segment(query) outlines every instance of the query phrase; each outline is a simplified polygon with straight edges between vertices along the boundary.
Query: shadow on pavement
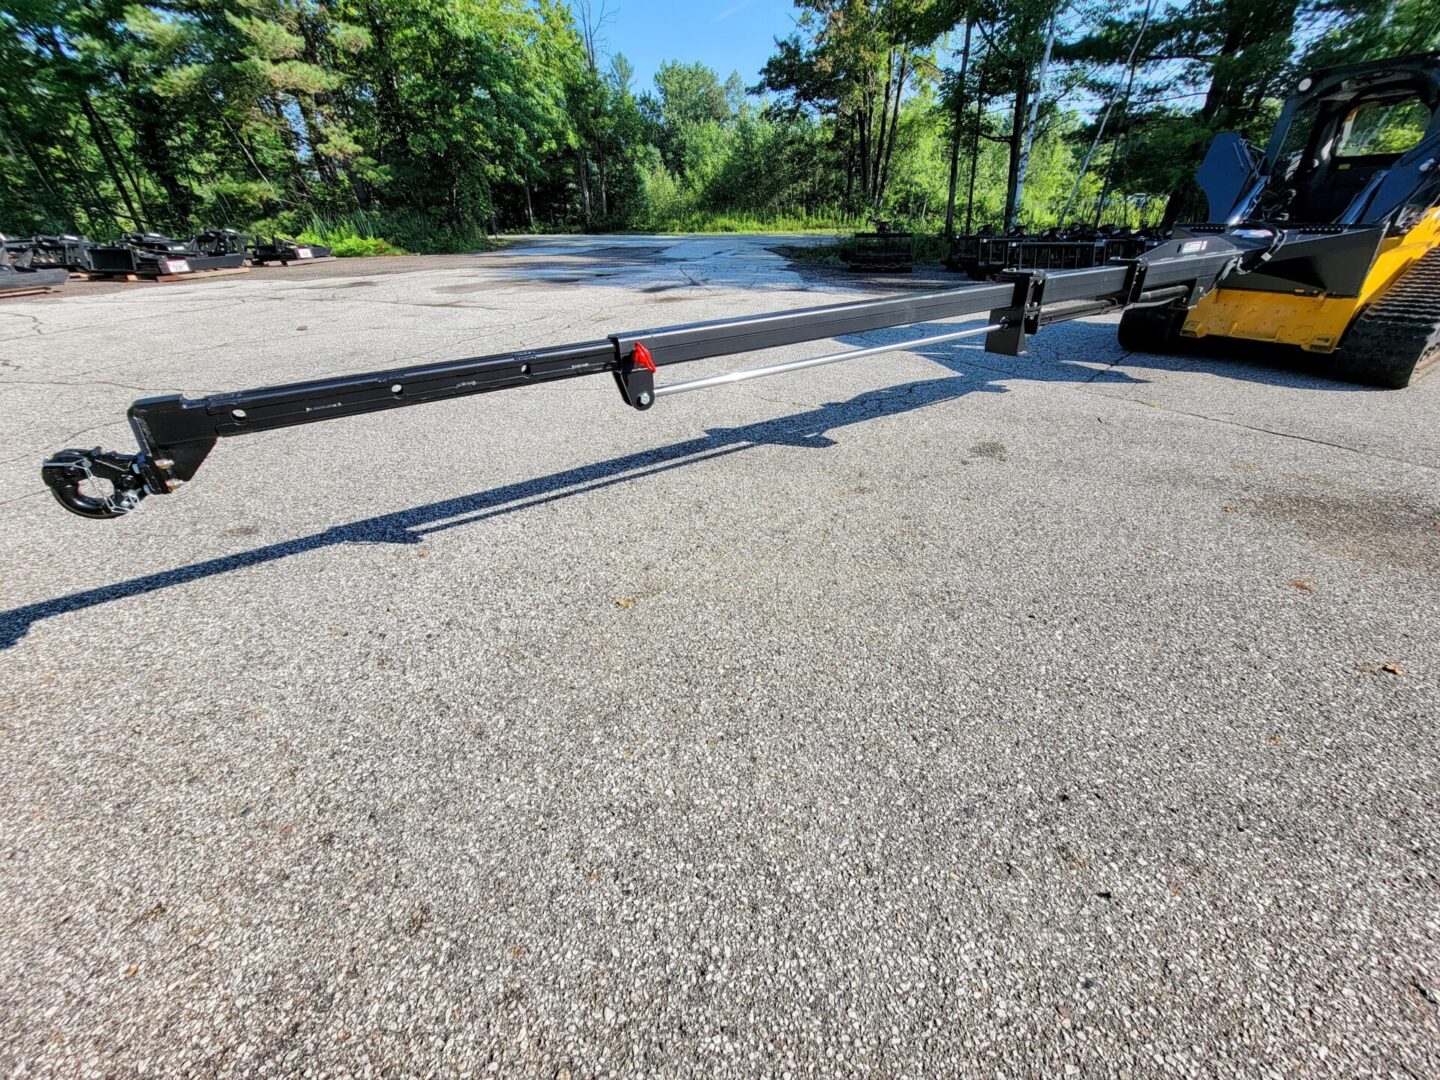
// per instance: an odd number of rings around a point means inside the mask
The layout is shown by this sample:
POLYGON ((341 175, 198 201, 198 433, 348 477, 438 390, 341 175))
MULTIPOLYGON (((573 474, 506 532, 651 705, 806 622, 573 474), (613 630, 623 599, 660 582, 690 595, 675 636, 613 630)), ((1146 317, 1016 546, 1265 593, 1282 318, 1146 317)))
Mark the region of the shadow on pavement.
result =
POLYGON ((1309 353, 1298 347, 1230 339, 1207 339, 1182 342, 1175 353, 1162 355, 1133 352, 1125 354, 1122 362, 1126 367, 1159 370, 1201 371, 1227 379, 1282 387, 1362 393, 1386 393, 1380 389, 1343 381, 1336 376, 1333 358, 1325 354, 1309 353))
MULTIPOLYGON (((1147 382, 1112 368, 1062 360, 1019 362, 1019 371, 998 371, 986 364, 977 344, 946 344, 913 351, 955 373, 948 377, 893 386, 785 416, 732 428, 712 428, 701 436, 529 480, 356 521, 302 537, 82 591, 0 612, 0 649, 12 647, 39 620, 336 545, 355 543, 415 544, 434 533, 512 513, 766 445, 818 449, 835 445, 828 433, 844 427, 937 405, 977 392, 1005 393, 1001 380, 1111 384, 1138 384, 1147 382)), ((872 345, 943 332, 954 324, 940 324, 858 335, 845 339, 850 344, 872 345)), ((1113 327, 1076 325, 1070 332, 1110 336, 1113 327)), ((1189 362, 1155 357, 1156 366, 1190 366, 1189 362)), ((1147 359, 1132 353, 1123 360, 1128 366, 1147 359)), ((1355 389, 1335 383, 1334 389, 1355 389)))

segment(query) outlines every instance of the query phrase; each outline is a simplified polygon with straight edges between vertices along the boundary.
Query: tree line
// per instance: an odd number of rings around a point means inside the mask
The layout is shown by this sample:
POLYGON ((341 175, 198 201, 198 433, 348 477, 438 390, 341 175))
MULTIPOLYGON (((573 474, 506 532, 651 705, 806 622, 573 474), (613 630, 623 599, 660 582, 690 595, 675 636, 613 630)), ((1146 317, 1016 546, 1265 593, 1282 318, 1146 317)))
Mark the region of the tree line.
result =
POLYGON ((606 11, 592 0, 9 0, 0 18, 0 226, 6 232, 154 230, 181 233, 206 224, 311 233, 365 249, 466 250, 497 231, 834 227, 888 217, 927 229, 1068 223, 1173 221, 1193 205, 1189 176, 1212 135, 1228 128, 1262 140, 1300 69, 1440 48, 1439 0, 795 0, 795 24, 752 83, 677 59, 660 64, 652 86, 639 87, 627 58, 605 48, 606 11))

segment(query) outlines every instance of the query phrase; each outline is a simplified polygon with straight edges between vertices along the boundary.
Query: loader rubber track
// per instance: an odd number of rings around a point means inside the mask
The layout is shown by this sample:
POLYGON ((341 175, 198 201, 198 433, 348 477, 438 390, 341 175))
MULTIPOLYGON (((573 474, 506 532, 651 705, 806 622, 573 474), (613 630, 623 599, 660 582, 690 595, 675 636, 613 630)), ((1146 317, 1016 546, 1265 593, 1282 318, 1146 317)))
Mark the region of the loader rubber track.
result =
POLYGON ((1336 376, 1348 381, 1392 389, 1404 388, 1416 377, 1440 361, 1440 248, 1435 248, 1416 261, 1391 288, 1361 314, 1345 334, 1335 357, 1336 376))
POLYGON ((1123 312, 1117 333, 1117 341, 1121 348, 1130 352, 1163 354, 1178 352, 1181 347, 1180 329, 1184 322, 1186 313, 1185 308, 1168 304, 1159 306, 1128 308, 1123 312))

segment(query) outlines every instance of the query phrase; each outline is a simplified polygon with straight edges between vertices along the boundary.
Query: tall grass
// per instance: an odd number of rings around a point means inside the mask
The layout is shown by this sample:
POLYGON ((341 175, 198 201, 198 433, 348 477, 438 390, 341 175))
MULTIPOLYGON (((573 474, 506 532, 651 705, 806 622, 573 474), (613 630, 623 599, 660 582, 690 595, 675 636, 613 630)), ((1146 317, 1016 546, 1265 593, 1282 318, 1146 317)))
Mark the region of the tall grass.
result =
POLYGON ((667 215, 650 222, 642 230, 660 233, 690 232, 697 233, 816 233, 850 231, 866 227, 865 219, 828 210, 813 212, 762 214, 739 212, 697 211, 667 215))
MULTIPOLYGON (((337 257, 401 255, 413 252, 429 254, 459 253, 492 250, 499 242, 480 230, 458 230, 436 223, 420 213, 357 211, 341 214, 310 213, 255 226, 257 232, 284 232, 304 243, 330 246, 337 257)), ((691 210, 675 213, 637 225, 626 231, 662 233, 720 233, 836 234, 838 244, 820 249, 831 255, 843 255, 853 233, 873 227, 870 219, 831 208, 810 212, 802 211, 767 214, 691 210)), ((916 262, 936 262, 943 258, 942 241, 938 234, 917 229, 913 240, 916 262)))
POLYGON ((295 238, 303 243, 329 246, 336 257, 359 257, 406 254, 405 249, 378 235, 374 215, 356 212, 351 214, 329 217, 316 213, 312 214, 295 238))
POLYGON ((491 250, 497 243, 480 229, 461 230, 437 224, 421 213, 358 211, 342 214, 323 214, 314 212, 282 225, 303 242, 330 246, 337 257, 397 255, 416 252, 433 254, 456 253, 491 250))

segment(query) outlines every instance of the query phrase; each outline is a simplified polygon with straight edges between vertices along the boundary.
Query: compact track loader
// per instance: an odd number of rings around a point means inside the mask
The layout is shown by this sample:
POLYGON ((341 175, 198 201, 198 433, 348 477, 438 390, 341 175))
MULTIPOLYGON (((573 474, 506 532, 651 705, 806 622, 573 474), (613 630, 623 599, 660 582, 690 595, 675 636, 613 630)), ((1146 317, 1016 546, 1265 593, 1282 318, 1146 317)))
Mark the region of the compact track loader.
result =
POLYGON ((1130 309, 1123 314, 1118 339, 1127 349, 1171 353, 1188 341, 1225 338, 1272 343, 1332 356, 1334 373, 1349 381, 1400 389, 1440 357, 1440 53, 1325 69, 1300 79, 1263 154, 1233 133, 1216 138, 1196 177, 1209 203, 1210 224, 1177 228, 1175 236, 1274 234, 1288 237, 1250 273, 1229 276, 1194 303, 1130 309))

